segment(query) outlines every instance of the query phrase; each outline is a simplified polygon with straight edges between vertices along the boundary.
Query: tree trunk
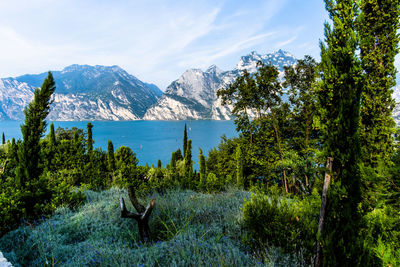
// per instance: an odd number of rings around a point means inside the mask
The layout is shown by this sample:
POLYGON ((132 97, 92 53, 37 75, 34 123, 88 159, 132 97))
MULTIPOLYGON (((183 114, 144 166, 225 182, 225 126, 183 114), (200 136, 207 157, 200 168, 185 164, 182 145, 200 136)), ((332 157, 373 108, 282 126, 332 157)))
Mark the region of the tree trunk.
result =
POLYGON ((150 229, 148 223, 152 211, 155 206, 155 201, 156 200, 152 199, 146 208, 138 202, 137 198, 136 198, 134 190, 132 186, 128 186, 128 193, 132 204, 138 213, 129 212, 126 208, 125 202, 122 196, 120 198, 121 218, 131 218, 136 220, 138 224, 139 232, 142 243, 151 242, 150 229))
MULTIPOLYGON (((320 216, 318 228, 318 232, 321 236, 322 235, 323 227, 325 216, 326 211, 327 195, 331 179, 331 175, 333 159, 332 157, 328 157, 327 162, 327 169, 330 170, 326 172, 325 175, 324 183, 321 201, 320 216)), ((317 253, 314 266, 316 267, 320 267, 322 264, 322 248, 321 244, 319 240, 317 240, 317 253)))

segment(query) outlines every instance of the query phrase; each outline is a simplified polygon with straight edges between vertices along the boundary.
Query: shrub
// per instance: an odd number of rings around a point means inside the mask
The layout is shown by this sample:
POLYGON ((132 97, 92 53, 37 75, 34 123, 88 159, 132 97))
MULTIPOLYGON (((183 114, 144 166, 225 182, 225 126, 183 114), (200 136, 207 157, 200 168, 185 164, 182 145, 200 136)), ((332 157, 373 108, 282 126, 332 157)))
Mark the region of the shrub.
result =
POLYGON ((260 192, 252 194, 250 201, 245 201, 243 208, 243 216, 242 227, 248 232, 248 236, 245 238, 245 242, 249 244, 260 258, 264 258, 269 246, 281 247, 285 253, 297 253, 307 263, 311 263, 311 258, 315 251, 316 245, 315 245, 319 214, 320 200, 318 193, 315 190, 310 197, 302 199, 282 197, 278 195, 277 189, 269 196, 260 192))

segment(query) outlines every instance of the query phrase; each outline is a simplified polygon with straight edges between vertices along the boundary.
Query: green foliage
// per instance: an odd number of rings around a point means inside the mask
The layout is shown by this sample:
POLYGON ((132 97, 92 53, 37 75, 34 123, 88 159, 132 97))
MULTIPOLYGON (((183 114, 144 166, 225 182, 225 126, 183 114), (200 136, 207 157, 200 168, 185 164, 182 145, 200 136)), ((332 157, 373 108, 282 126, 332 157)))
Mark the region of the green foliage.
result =
POLYGON ((113 184, 123 187, 127 187, 129 185, 137 186, 141 182, 137 178, 136 174, 136 170, 138 162, 136 155, 130 148, 125 146, 120 146, 122 147, 118 148, 115 154, 116 165, 117 175, 114 179, 113 184))
POLYGON ((288 198, 280 196, 278 192, 279 191, 276 187, 271 189, 271 194, 258 193, 252 194, 250 201, 245 201, 243 208, 243 216, 242 227, 249 233, 245 240, 253 249, 259 258, 264 258, 269 247, 274 246, 281 247, 285 252, 297 254, 301 258, 309 265, 315 252, 315 241, 318 225, 320 198, 318 192, 314 191, 310 197, 302 199, 294 198, 288 198))
POLYGON ((316 146, 319 134, 313 127, 313 121, 316 114, 315 82, 317 77, 317 62, 310 56, 305 56, 304 59, 298 60, 296 65, 285 67, 285 81, 282 85, 289 89, 289 100, 292 109, 290 114, 291 128, 293 131, 290 137, 290 144, 291 148, 299 152, 302 156, 310 153, 316 146))
POLYGON ((199 186, 198 184, 199 189, 204 190, 206 187, 207 176, 206 175, 206 162, 205 157, 203 154, 202 150, 199 147, 199 165, 200 177, 199 186))
POLYGON ((113 144, 111 140, 108 140, 108 165, 109 171, 113 172, 115 169, 115 164, 114 149, 113 144))
POLYGON ((183 145, 183 157, 185 157, 187 149, 188 143, 187 130, 186 121, 185 124, 184 130, 183 145))
POLYGON ((195 181, 193 181, 194 176, 193 175, 193 170, 192 151, 192 141, 190 138, 187 142, 187 146, 185 155, 184 160, 184 165, 182 183, 183 188, 194 188, 195 186, 195 181))
POLYGON ((208 156, 206 162, 206 167, 208 172, 212 172, 219 177, 225 177, 228 175, 234 175, 236 178, 236 172, 235 153, 238 141, 236 138, 228 139, 224 134, 221 138, 221 142, 218 146, 218 149, 214 148, 208 152, 208 156))
POLYGON ((398 241, 400 238, 400 222, 398 219, 400 216, 400 211, 392 208, 385 204, 383 207, 375 209, 365 214, 363 218, 363 227, 361 232, 365 249, 370 254, 366 258, 372 265, 379 266, 377 265, 386 266, 397 266, 400 262, 400 246, 398 241))
POLYGON ((47 77, 43 83, 41 89, 37 88, 34 93, 34 97, 33 101, 29 103, 28 107, 24 111, 25 117, 25 121, 23 125, 21 125, 21 129, 23 140, 22 144, 18 148, 18 165, 16 171, 16 185, 23 188, 30 182, 38 179, 42 172, 42 170, 39 164, 40 156, 40 140, 46 129, 46 122, 45 120, 50 110, 51 96, 55 89, 55 81, 50 71, 47 77))
POLYGON ((208 192, 213 192, 222 190, 221 189, 222 185, 220 181, 214 173, 210 172, 211 173, 208 173, 206 181, 206 187, 208 192))
POLYGON ((157 168, 161 168, 162 166, 161 160, 159 159, 158 158, 157 167, 157 168))
POLYGON ((237 186, 240 188, 244 188, 245 182, 245 180, 243 170, 244 167, 243 158, 240 146, 237 146, 236 151, 236 176, 237 186))
POLYGON ((362 65, 364 72, 364 83, 362 95, 361 116, 361 137, 363 152, 363 159, 365 166, 377 166, 379 161, 388 162, 393 151, 393 141, 391 136, 394 132, 395 123, 392 117, 392 112, 395 106, 395 102, 392 96, 392 89, 396 83, 396 70, 394 64, 396 54, 399 52, 398 44, 400 40, 399 32, 400 24, 399 20, 400 12, 400 5, 399 1, 386 0, 362 0, 360 4, 361 13, 358 19, 357 29, 360 37, 360 45, 362 65))
POLYGON ((93 125, 89 122, 88 121, 87 128, 87 154, 90 154, 93 150, 93 145, 94 141, 92 135, 92 131, 93 125))
POLYGON ((52 122, 50 125, 50 135, 49 133, 50 137, 49 135, 50 143, 53 146, 57 145, 56 144, 56 137, 54 128, 54 124, 52 122))
POLYGON ((358 40, 355 28, 358 7, 356 2, 349 0, 336 1, 326 0, 326 7, 333 22, 332 28, 328 23, 325 23, 325 44, 321 42, 321 82, 318 94, 318 110, 323 122, 320 126, 322 134, 323 150, 326 156, 334 157, 333 166, 335 180, 340 181, 330 188, 328 197, 327 224, 323 234, 324 242, 324 265, 339 266, 356 264, 360 253, 358 237, 360 215, 357 209, 361 200, 360 171, 359 166, 361 158, 361 148, 359 138, 359 129, 361 94, 363 84, 361 63, 357 54, 358 40))
MULTIPOLYGON (((51 214, 57 205, 66 204, 70 204, 82 198, 72 192, 70 186, 62 183, 53 183, 48 179, 46 166, 42 165, 49 165, 49 160, 42 158, 47 155, 54 156, 47 147, 47 142, 41 140, 46 128, 46 123, 45 119, 49 113, 50 103, 50 99, 55 89, 55 83, 52 75, 50 71, 41 88, 35 90, 33 100, 24 111, 25 117, 25 122, 21 127, 23 141, 17 144, 13 138, 7 157, 10 157, 10 164, 7 170, 5 180, 0 181, 0 188, 2 193, 0 196, 0 202, 2 207, 1 216, 3 219, 0 226, 0 234, 17 226, 21 220, 34 219, 42 215, 51 214), (45 174, 42 170, 46 170, 45 174)), ((52 143, 51 147, 55 147, 52 143)))
POLYGON ((4 131, 2 134, 2 144, 4 145, 6 143, 4 131))

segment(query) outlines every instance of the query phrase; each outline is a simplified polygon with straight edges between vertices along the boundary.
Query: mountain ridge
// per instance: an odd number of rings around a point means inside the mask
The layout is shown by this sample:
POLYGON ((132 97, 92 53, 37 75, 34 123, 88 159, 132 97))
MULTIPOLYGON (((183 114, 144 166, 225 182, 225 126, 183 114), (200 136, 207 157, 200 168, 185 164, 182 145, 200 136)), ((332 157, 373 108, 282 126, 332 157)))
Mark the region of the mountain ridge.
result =
POLYGON ((283 74, 284 66, 294 65, 298 60, 288 52, 281 50, 277 51, 269 54, 261 55, 254 51, 245 56, 242 56, 234 69, 226 71, 219 69, 216 65, 212 65, 204 71, 197 68, 188 69, 176 80, 171 83, 167 88, 163 96, 151 107, 146 112, 143 119, 148 120, 171 120, 202 119, 225 120, 233 119, 231 112, 233 107, 228 105, 223 106, 216 95, 217 90, 221 88, 226 87, 231 83, 245 70, 251 73, 256 72, 258 61, 276 66, 280 72, 280 78, 283 74))
MULTIPOLYGON (((72 64, 59 71, 52 71, 56 84, 56 91, 54 94, 54 101, 48 119, 53 120, 136 120, 141 118, 149 107, 156 102, 162 94, 161 90, 153 84, 143 82, 116 65, 110 66, 94 65, 96 66, 72 64)), ((22 111, 33 97, 33 92, 36 87, 40 87, 44 80, 47 76, 47 72, 38 74, 27 74, 13 78, 4 78, 0 79, 0 120, 19 120, 23 119, 23 115, 22 111)))

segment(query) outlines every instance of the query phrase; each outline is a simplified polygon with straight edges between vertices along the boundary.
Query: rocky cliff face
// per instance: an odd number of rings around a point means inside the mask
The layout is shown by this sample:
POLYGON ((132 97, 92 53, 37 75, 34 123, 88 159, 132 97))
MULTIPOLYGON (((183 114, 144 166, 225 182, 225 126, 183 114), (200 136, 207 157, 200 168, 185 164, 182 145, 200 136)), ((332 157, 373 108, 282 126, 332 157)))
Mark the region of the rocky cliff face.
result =
POLYGON ((283 72, 283 67, 295 64, 297 59, 287 52, 280 50, 272 54, 260 55, 255 52, 241 58, 234 70, 227 71, 223 71, 214 65, 209 67, 205 72, 199 69, 192 69, 188 70, 177 80, 171 83, 166 90, 164 95, 152 107, 148 109, 143 118, 146 120, 170 120, 203 119, 226 120, 232 119, 231 111, 233 107, 227 106, 222 106, 220 101, 216 95, 217 90, 221 88, 226 87, 231 83, 245 70, 251 73, 257 72, 257 62, 259 61, 276 66, 281 73, 283 72))
MULTIPOLYGON (((145 114, 146 110, 158 100, 162 93, 156 86, 144 83, 117 66, 102 66, 72 65, 61 71, 56 71, 52 72, 56 82, 56 90, 49 118, 51 120, 134 120, 139 119, 145 114)), ((22 110, 32 100, 34 88, 40 87, 43 81, 46 77, 47 73, 33 75, 26 75, 15 78, 8 78, 0 79, 0 120, 20 120, 24 118, 22 110)))

